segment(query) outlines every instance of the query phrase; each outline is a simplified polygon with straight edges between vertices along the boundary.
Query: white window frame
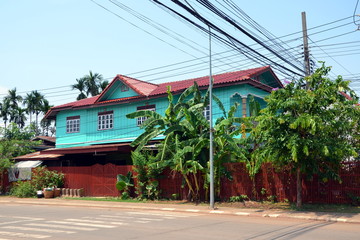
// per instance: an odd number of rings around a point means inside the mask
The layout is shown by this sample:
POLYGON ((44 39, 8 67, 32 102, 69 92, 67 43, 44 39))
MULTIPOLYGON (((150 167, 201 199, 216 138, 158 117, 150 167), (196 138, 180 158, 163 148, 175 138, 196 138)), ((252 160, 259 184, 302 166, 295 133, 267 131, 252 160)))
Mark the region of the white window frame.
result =
MULTIPOLYGON (((155 105, 149 105, 148 109, 147 106, 139 107, 138 106, 137 111, 146 110, 153 111, 155 112, 156 110, 155 105)), ((136 120, 137 127, 138 126, 140 126, 149 118, 145 116, 142 117, 138 117, 136 120)))
POLYGON ((205 117, 207 121, 210 121, 210 105, 208 105, 208 106, 204 108, 203 112, 203 116, 205 117))
POLYGON ((113 122, 114 117, 113 116, 113 112, 111 111, 104 113, 98 113, 98 130, 104 130, 113 129, 114 121, 113 122))
POLYGON ((66 122, 66 133, 75 133, 80 132, 80 116, 74 116, 72 117, 67 117, 66 122))

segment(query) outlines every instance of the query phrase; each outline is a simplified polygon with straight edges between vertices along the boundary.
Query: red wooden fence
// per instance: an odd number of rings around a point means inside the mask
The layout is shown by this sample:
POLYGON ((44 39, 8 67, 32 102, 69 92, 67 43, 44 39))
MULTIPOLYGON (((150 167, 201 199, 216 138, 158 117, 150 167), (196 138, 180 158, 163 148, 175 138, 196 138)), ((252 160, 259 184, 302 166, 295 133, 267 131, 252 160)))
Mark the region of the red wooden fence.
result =
POLYGON ((116 178, 117 174, 121 174, 125 175, 132 170, 132 166, 128 165, 124 166, 119 166, 112 164, 101 165, 96 163, 95 165, 86 167, 48 167, 49 170, 55 170, 61 172, 65 174, 65 187, 74 189, 83 188, 85 196, 119 196, 119 193, 115 186, 116 182, 116 178))
MULTIPOLYGON (((233 196, 241 195, 243 194, 260 199, 266 199, 270 196, 276 196, 278 201, 282 201, 286 199, 293 202, 296 200, 296 179, 292 173, 285 171, 278 173, 269 165, 264 165, 261 170, 256 176, 255 181, 256 196, 254 196, 253 187, 253 182, 249 177, 243 163, 235 163, 227 165, 228 170, 232 172, 233 180, 222 179, 221 196, 223 201, 233 196)), ((49 170, 56 170, 66 174, 65 187, 74 188, 84 188, 86 196, 120 196, 115 186, 117 174, 127 174, 128 171, 132 171, 132 166, 118 166, 111 164, 101 165, 97 164, 89 167, 49 167, 49 170)), ((303 201, 310 203, 350 203, 349 193, 360 197, 360 163, 345 163, 340 174, 342 179, 342 183, 330 180, 326 182, 320 181, 316 176, 311 180, 303 180, 302 184, 303 188, 303 201)), ((175 174, 166 170, 160 178, 159 183, 161 191, 161 196, 170 198, 172 194, 178 194, 181 198, 185 199, 187 193, 186 189, 181 187, 183 182, 180 174, 175 174)))

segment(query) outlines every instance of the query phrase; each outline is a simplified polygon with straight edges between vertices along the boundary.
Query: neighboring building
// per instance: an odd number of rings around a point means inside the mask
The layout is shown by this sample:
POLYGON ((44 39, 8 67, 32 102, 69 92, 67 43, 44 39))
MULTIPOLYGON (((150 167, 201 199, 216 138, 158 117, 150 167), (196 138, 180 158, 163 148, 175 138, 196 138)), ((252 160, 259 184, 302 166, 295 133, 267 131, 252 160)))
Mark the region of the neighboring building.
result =
POLYGON ((45 136, 37 136, 33 138, 32 141, 38 141, 41 143, 37 146, 33 148, 37 151, 38 151, 47 149, 55 147, 56 139, 55 137, 45 136))
MULTIPOLYGON (((163 114, 168 105, 167 92, 167 87, 170 86, 175 99, 187 88, 197 82, 201 90, 206 91, 209 84, 209 76, 180 81, 157 84, 146 82, 118 74, 100 95, 54 107, 44 117, 56 121, 56 148, 41 151, 39 156, 44 156, 43 160, 55 153, 56 158, 45 162, 47 166, 88 166, 98 163, 102 164, 111 163, 118 165, 131 164, 130 153, 132 149, 129 145, 143 130, 138 126, 145 120, 140 118, 136 119, 127 119, 126 115, 138 110, 149 109, 163 114)), ((249 115, 249 96, 253 95, 263 108, 266 104, 263 98, 275 88, 279 88, 283 86, 270 67, 257 68, 214 75, 213 92, 222 102, 227 110, 237 101, 240 105, 236 116, 244 116, 249 115)), ((219 118, 221 112, 214 103, 213 119, 219 118)))

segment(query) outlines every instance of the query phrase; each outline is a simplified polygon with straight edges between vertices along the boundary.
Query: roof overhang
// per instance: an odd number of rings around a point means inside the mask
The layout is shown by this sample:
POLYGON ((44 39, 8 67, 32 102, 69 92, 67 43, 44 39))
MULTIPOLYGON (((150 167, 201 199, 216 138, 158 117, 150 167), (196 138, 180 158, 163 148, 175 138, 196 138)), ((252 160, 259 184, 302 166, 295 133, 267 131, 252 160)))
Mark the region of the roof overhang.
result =
POLYGON ((76 147, 60 148, 56 148, 48 149, 41 152, 44 154, 58 154, 62 155, 67 154, 78 154, 89 153, 110 152, 115 152, 127 150, 131 150, 133 149, 130 145, 130 143, 121 143, 117 144, 110 144, 98 145, 84 146, 76 147))
POLYGON ((58 160, 59 158, 59 157, 63 156, 62 154, 46 153, 43 152, 45 151, 39 151, 37 152, 36 152, 20 156, 14 158, 14 160, 19 161, 30 160, 34 161, 35 160, 58 160))

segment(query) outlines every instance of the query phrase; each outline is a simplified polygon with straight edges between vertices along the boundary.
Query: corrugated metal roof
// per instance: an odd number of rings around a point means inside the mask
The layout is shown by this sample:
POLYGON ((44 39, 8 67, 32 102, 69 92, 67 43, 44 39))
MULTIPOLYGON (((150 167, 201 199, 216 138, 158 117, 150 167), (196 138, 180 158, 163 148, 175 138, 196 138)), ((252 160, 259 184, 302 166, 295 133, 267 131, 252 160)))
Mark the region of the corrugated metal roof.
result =
MULTIPOLYGON (((169 82, 158 84, 153 84, 122 75, 117 75, 104 91, 100 95, 84 99, 53 107, 46 115, 45 118, 54 117, 58 111, 75 108, 85 107, 93 105, 98 105, 117 102, 125 102, 150 97, 154 97, 159 95, 166 94, 168 85, 173 93, 182 91, 193 85, 195 81, 201 87, 205 87, 209 85, 209 76, 202 77, 179 81, 169 82), (114 83, 114 81, 122 81, 137 92, 140 96, 128 97, 102 101, 101 99, 114 83)), ((263 86, 271 89, 271 87, 257 81, 254 77, 259 75, 266 71, 270 71, 274 76, 277 79, 269 66, 268 66, 244 70, 213 75, 214 87, 218 87, 223 85, 227 85, 243 81, 248 80, 259 86, 263 86)), ((278 81, 280 85, 282 82, 278 81)))

